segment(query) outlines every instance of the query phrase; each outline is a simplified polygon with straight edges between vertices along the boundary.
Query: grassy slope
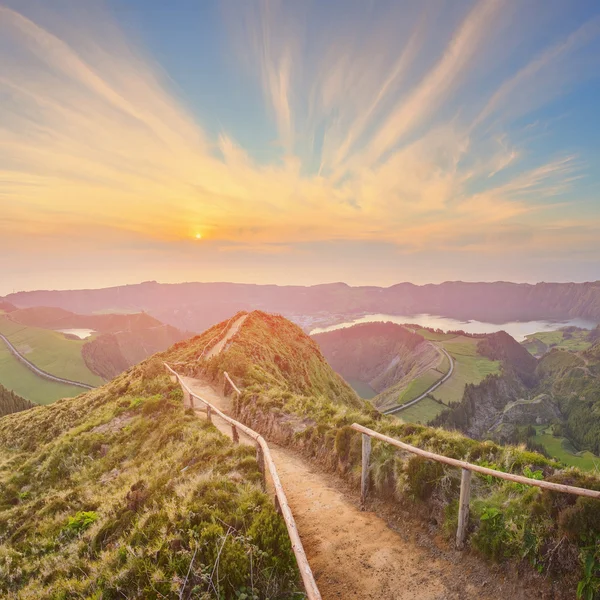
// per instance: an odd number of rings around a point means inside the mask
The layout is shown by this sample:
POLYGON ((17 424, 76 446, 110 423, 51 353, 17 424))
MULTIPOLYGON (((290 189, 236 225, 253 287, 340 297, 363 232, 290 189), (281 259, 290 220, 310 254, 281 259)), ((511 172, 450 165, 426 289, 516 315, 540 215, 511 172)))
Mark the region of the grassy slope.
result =
POLYGON ((591 347, 592 343, 588 340, 589 332, 588 330, 575 331, 565 335, 565 331, 561 330, 554 331, 539 332, 525 336, 527 340, 521 344, 531 353, 535 355, 541 355, 548 351, 553 347, 574 352, 586 350, 591 347))
POLYGON ((500 372, 500 361, 493 361, 478 354, 477 349, 478 339, 461 336, 451 337, 439 342, 455 360, 455 367, 452 377, 434 392, 435 398, 446 404, 454 402, 460 402, 463 396, 466 383, 479 384, 487 375, 500 372))
POLYGON ((2 341, 0 345, 0 383, 5 387, 13 391, 22 397, 38 404, 49 404, 63 398, 74 397, 82 393, 82 388, 59 383, 44 379, 35 374, 18 360, 8 349, 2 341))
POLYGON ((259 488, 260 476, 252 447, 235 446, 212 426, 183 410, 180 389, 170 382, 159 361, 151 359, 103 387, 76 398, 0 418, 0 597, 31 599, 86 598, 108 600, 120 598, 238 598, 241 593, 255 594, 262 598, 291 598, 298 579, 285 527, 268 497, 259 488))
POLYGON ((564 437, 557 437, 553 435, 550 429, 545 426, 537 426, 534 441, 541 444, 549 454, 559 460, 566 465, 576 467, 583 470, 596 472, 600 472, 600 458, 588 451, 577 452, 568 439, 564 437))
POLYGON ((85 340, 77 340, 67 339, 62 333, 40 328, 24 326, 18 323, 14 323, 4 316, 0 316, 0 333, 4 334, 24 357, 41 369, 53 375, 95 386, 102 385, 103 381, 100 377, 91 372, 85 363, 81 353, 85 340))
POLYGON ((426 424, 431 421, 441 413, 446 407, 438 402, 428 397, 424 397, 421 401, 409 407, 396 415, 405 422, 412 423, 426 424))

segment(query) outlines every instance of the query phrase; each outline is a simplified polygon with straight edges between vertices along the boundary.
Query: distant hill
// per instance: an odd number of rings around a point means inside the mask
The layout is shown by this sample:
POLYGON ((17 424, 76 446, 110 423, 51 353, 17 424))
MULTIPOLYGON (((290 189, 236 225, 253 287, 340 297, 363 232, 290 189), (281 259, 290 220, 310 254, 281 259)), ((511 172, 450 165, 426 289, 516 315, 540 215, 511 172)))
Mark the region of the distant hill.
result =
MULTIPOLYGON (((396 324, 389 323, 365 323, 312 336, 333 368, 351 383, 364 382, 379 394, 391 388, 390 392, 374 399, 375 405, 382 409, 396 406, 399 395, 415 380, 438 367, 444 357, 424 337, 396 324)), ((435 378, 439 379, 444 375, 436 371, 435 378)))
POLYGON ((29 409, 35 406, 34 404, 11 391, 0 385, 0 417, 13 413, 29 409))
POLYGON ((15 306, 12 304, 6 301, 4 301, 0 299, 0 312, 4 312, 8 313, 17 310, 15 306))
POLYGON ((35 306, 52 306, 84 314, 107 310, 145 311, 161 321, 184 330, 201 331, 240 310, 259 309, 291 316, 327 314, 348 315, 365 313, 410 314, 430 313, 461 319, 475 319, 498 323, 541 319, 560 320, 579 317, 600 322, 600 282, 518 284, 505 282, 485 283, 450 282, 419 286, 409 283, 402 283, 386 288, 370 286, 354 287, 338 283, 306 287, 225 283, 196 283, 164 284, 147 282, 139 284, 92 290, 44 291, 20 292, 9 295, 4 299, 20 308, 35 306))
POLYGON ((160 327, 164 324, 147 314, 143 313, 129 314, 107 314, 95 315, 77 314, 61 308, 41 306, 13 310, 10 315, 11 320, 26 325, 50 329, 88 328, 103 333, 114 333, 124 331, 137 331, 144 330, 154 327, 160 327))

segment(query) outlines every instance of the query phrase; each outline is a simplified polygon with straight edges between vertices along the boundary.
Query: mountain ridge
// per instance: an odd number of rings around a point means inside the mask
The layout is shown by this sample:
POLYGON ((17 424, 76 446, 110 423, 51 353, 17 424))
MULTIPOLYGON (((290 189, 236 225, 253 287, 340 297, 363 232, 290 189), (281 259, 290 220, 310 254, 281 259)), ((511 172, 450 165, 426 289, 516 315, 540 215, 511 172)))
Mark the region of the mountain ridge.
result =
POLYGON ((355 315, 376 312, 392 314, 411 314, 430 313, 461 319, 473 319, 497 323, 543 319, 556 320, 579 318, 600 321, 600 281, 579 283, 446 282, 440 284, 425 284, 399 283, 388 287, 366 286, 350 286, 344 283, 322 284, 314 286, 287 286, 229 283, 210 283, 194 282, 171 284, 151 282, 91 290, 34 291, 9 294, 4 299, 20 308, 37 305, 54 306, 82 313, 111 309, 144 310, 161 321, 189 331, 201 331, 239 311, 257 309, 284 314, 289 317, 296 315, 315 315, 321 313, 355 315))

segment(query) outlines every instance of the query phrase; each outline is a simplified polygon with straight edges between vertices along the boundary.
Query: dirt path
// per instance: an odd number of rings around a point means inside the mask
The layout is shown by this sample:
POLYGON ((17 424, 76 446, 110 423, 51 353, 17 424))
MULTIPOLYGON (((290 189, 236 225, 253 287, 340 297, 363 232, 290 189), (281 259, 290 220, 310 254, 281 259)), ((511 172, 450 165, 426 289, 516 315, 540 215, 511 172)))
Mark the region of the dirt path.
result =
MULTIPOLYGON (((492 595, 485 578, 474 577, 463 561, 463 554, 437 552, 417 543, 411 534, 400 534, 389 527, 384 519, 371 512, 362 512, 345 493, 335 477, 322 471, 303 457, 288 449, 268 443, 302 539, 304 547, 323 599, 374 600, 460 600, 466 598, 477 598, 481 600, 505 600, 507 594, 496 586, 492 595)), ((194 393, 202 397, 226 413, 230 413, 231 402, 212 386, 201 380, 183 376, 184 381, 194 393)), ((231 427, 217 416, 213 416, 214 425, 225 434, 231 436, 231 427)), ((231 329, 225 337, 221 349, 243 323, 242 318, 232 324, 231 329)), ((240 443, 253 443, 240 434, 240 443)), ((199 416, 205 411, 198 409, 199 416)))
POLYGON ((243 315, 230 325, 230 326, 225 336, 206 354, 205 358, 209 359, 219 354, 224 349, 226 345, 231 339, 238 331, 243 323, 246 319, 248 315, 243 315))
MULTIPOLYGON (((403 536, 389 528, 385 520, 371 512, 363 512, 349 499, 334 478, 291 450, 268 443, 300 533, 307 556, 324 600, 337 599, 360 600, 457 600, 467 598, 477 598, 481 600, 505 600, 504 595, 486 595, 483 586, 474 585, 468 570, 461 566, 461 554, 457 552, 449 558, 430 551, 413 540, 411 536, 403 536)), ((203 380, 183 378, 192 391, 227 413, 231 407, 230 401, 203 380)), ((231 427, 214 415, 213 423, 223 433, 231 437, 231 427)), ((240 434, 240 442, 253 445, 252 441, 240 434)), ((198 408, 197 413, 201 416, 204 411, 198 408)))

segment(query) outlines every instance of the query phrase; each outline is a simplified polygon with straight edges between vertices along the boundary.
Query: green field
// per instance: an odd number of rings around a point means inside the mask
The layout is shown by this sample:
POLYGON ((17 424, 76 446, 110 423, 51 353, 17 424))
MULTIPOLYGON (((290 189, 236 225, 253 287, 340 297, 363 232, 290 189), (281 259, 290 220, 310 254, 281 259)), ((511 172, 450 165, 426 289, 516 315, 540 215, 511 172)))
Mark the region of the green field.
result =
POLYGON ((431 332, 426 329, 419 329, 415 332, 422 336, 426 339, 432 341, 441 341, 451 339, 455 337, 455 334, 441 333, 437 333, 431 332))
POLYGON ((488 374, 500 373, 501 361, 493 361, 477 354, 478 339, 457 336, 439 343, 454 358, 454 372, 448 380, 433 392, 434 397, 445 404, 453 402, 461 402, 465 387, 467 383, 479 384, 488 374))
POLYGON ((426 424, 433 419, 445 409, 445 406, 438 403, 428 397, 426 397, 412 406, 396 414, 396 416, 406 422, 426 424))
POLYGON ((556 458, 567 465, 577 467, 583 470, 596 471, 600 470, 600 457, 596 456, 588 451, 578 452, 567 438, 563 437, 555 437, 546 426, 536 426, 536 435, 533 440, 542 445, 551 456, 556 458))
MULTIPOLYGON (((4 334, 24 357, 39 368, 53 375, 94 386, 103 385, 103 380, 89 369, 85 363, 81 353, 82 348, 87 340, 77 340, 67 339, 63 333, 45 329, 25 326, 11 321, 5 316, 0 316, 0 333, 4 334)), ((45 384, 48 380, 42 380, 45 384)))
POLYGON ((0 383, 8 389, 13 391, 22 397, 39 404, 48 404, 65 397, 73 397, 87 391, 81 388, 47 380, 35 374, 18 360, 8 349, 2 341, 0 347, 0 383))
POLYGON ((570 332, 566 332, 562 330, 550 331, 534 333, 526 336, 526 341, 521 343, 531 354, 538 355, 544 354, 553 348, 557 348, 574 352, 586 350, 592 346, 591 342, 587 338, 590 332, 585 330, 570 332))
POLYGON ((402 405, 415 399, 422 394, 443 377, 441 373, 433 369, 430 369, 412 381, 410 383, 400 394, 398 400, 398 405, 402 405))

